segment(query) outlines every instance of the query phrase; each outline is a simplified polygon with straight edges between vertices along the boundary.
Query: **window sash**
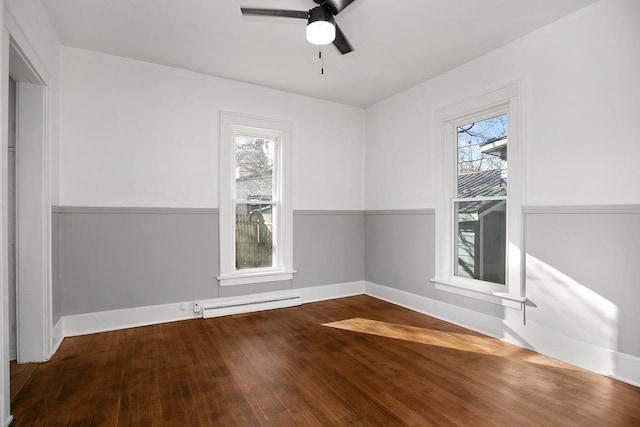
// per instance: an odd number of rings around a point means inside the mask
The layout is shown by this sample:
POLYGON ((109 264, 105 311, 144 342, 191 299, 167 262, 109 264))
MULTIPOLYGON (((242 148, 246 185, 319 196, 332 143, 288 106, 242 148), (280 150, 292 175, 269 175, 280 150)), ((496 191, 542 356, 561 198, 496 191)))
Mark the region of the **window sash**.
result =
MULTIPOLYGON (((253 130, 242 128, 237 128, 233 134, 234 148, 234 162, 233 169, 234 173, 241 166, 237 161, 237 143, 239 138, 258 139, 272 140, 273 146, 271 175, 270 180, 271 191, 269 195, 272 201, 278 198, 279 178, 278 170, 280 158, 279 153, 280 148, 279 137, 271 132, 261 132, 257 130, 253 130)), ((233 195, 236 200, 244 200, 238 197, 238 192, 239 188, 238 183, 238 179, 236 176, 234 183, 234 188, 233 195)), ((255 199, 247 198, 247 201, 252 201, 255 199)))
MULTIPOLYGON (((494 196, 490 197, 453 198, 451 208, 453 227, 453 234, 450 238, 452 243, 452 253, 450 257, 451 265, 450 269, 452 277, 466 281, 476 281, 486 286, 496 286, 506 287, 507 283, 506 278, 509 266, 508 223, 507 219, 509 214, 510 203, 507 196, 494 196), (473 277, 466 277, 458 273, 460 252, 459 243, 459 228, 460 224, 459 217, 459 212, 456 205, 467 202, 490 202, 493 201, 503 201, 505 208, 505 223, 504 250, 503 265, 505 278, 504 283, 496 282, 473 277)), ((484 251, 480 249, 479 258, 480 268, 482 271, 484 264, 483 259, 484 251)), ((478 232, 480 235, 480 246, 484 243, 482 236, 482 223, 480 223, 480 228, 478 232)))
POLYGON ((270 271, 279 270, 281 263, 279 255, 279 226, 278 203, 275 201, 267 202, 263 201, 245 200, 234 200, 232 211, 236 213, 234 220, 234 224, 236 228, 236 232, 233 233, 234 260, 235 272, 250 273, 257 273, 261 271, 270 271), (237 239, 237 206, 244 204, 271 206, 271 220, 272 252, 271 251, 272 262, 270 266, 266 267, 242 268, 238 268, 237 239))

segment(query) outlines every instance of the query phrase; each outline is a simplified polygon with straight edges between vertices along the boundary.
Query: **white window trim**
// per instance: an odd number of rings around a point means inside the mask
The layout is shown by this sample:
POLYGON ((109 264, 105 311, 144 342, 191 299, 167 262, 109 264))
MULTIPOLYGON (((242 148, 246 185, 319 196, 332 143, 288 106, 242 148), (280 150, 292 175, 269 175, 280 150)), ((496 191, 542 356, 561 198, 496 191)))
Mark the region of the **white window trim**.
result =
POLYGON ((292 150, 291 146, 292 124, 289 122, 225 112, 220 112, 220 125, 219 193, 220 203, 219 224, 220 242, 220 275, 218 279, 221 287, 256 283, 291 280, 295 272, 293 268, 293 216, 291 200, 291 184, 292 150), (235 182, 235 136, 239 131, 245 134, 251 134, 273 138, 276 142, 276 173, 278 177, 275 192, 275 201, 278 205, 277 225, 274 227, 276 235, 276 248, 274 255, 274 266, 270 268, 235 270, 235 223, 234 204, 235 182))
POLYGON ((524 191, 523 182, 523 149, 520 100, 521 88, 518 82, 441 109, 436 112, 436 145, 435 150, 437 182, 440 193, 436 198, 436 277, 431 280, 435 285, 436 290, 455 294, 518 309, 522 308, 525 301, 523 270, 523 243, 522 196, 524 191), (507 237, 506 284, 502 285, 479 280, 460 277, 454 274, 454 232, 453 201, 456 197, 456 151, 454 142, 456 126, 501 114, 508 113, 508 134, 509 140, 508 165, 509 171, 507 205, 507 237))

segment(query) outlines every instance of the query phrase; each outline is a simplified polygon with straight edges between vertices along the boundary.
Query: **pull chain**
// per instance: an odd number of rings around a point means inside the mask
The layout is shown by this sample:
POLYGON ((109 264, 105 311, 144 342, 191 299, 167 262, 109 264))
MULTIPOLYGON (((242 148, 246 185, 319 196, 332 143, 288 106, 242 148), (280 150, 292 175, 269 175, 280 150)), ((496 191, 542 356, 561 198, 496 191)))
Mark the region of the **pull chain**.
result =
POLYGON ((325 74, 324 73, 324 61, 322 53, 322 45, 319 45, 319 58, 321 61, 321 75, 325 74))

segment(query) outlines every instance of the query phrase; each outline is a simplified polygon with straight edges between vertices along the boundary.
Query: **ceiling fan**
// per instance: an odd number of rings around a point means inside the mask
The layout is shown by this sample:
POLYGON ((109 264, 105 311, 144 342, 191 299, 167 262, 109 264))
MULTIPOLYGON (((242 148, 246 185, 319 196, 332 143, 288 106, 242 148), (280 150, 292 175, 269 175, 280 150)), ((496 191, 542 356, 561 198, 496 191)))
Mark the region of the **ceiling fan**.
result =
POLYGON ((278 9, 247 8, 241 7, 241 11, 243 15, 287 17, 293 18, 306 19, 307 23, 306 36, 308 41, 317 45, 325 45, 332 42, 343 55, 354 50, 352 46, 335 22, 334 17, 355 0, 313 0, 319 5, 307 11, 284 10, 278 9))

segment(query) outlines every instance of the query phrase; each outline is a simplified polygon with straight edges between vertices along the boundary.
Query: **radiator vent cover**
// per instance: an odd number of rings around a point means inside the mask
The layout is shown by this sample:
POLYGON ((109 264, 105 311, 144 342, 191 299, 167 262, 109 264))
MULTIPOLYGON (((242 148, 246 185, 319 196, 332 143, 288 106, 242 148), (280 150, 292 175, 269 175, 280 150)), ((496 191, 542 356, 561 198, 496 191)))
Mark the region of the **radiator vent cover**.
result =
POLYGON ((300 295, 288 295, 286 296, 265 298, 264 299, 239 300, 223 303, 204 304, 202 308, 202 318, 209 318, 244 313, 267 310, 287 307, 298 306, 302 304, 300 295))

